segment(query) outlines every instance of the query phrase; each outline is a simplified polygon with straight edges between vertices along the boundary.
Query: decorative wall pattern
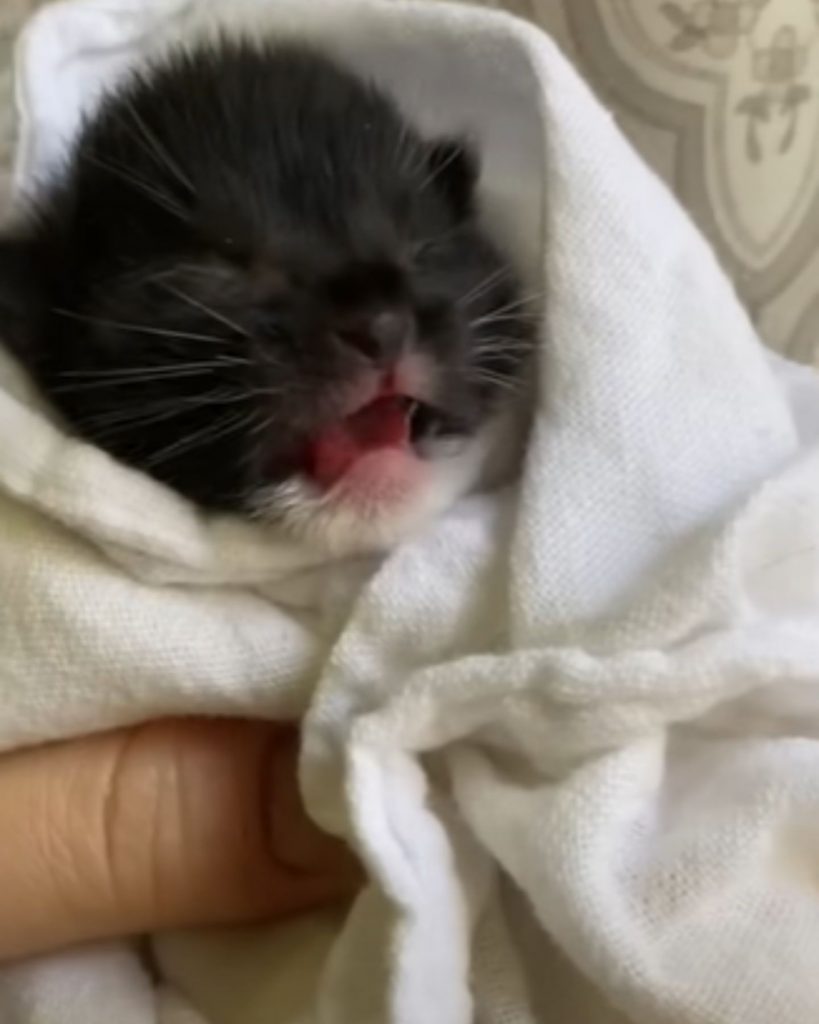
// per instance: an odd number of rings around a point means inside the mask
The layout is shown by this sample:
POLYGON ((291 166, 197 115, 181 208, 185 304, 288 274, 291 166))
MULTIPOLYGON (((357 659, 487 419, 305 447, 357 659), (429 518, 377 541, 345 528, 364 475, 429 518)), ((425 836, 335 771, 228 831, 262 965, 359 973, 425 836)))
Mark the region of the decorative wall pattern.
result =
POLYGON ((819 362, 819 0, 510 0, 506 3, 487 0, 492 7, 506 7, 546 28, 572 57, 646 159, 667 180, 714 245, 767 342, 797 359, 819 362))
POLYGON ((40 5, 40 0, 0 0, 0 217, 5 209, 10 181, 10 169, 14 140, 13 94, 13 74, 11 64, 13 45, 20 26, 30 12, 40 5))

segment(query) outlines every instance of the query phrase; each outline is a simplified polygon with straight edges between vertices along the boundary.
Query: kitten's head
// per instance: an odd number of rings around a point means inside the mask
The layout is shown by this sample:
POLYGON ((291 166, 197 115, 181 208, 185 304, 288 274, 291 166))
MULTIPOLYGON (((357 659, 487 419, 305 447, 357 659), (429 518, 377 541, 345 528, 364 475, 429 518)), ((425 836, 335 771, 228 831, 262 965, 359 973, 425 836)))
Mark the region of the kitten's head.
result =
POLYGON ((502 414, 532 339, 514 273, 477 224, 473 200, 478 167, 471 151, 457 140, 424 141, 379 91, 309 52, 225 45, 176 56, 126 84, 87 122, 66 168, 24 233, 0 245, 0 301, 9 342, 73 431, 207 508, 267 517, 336 552, 390 545, 443 509, 473 484, 483 469, 493 425, 502 414))

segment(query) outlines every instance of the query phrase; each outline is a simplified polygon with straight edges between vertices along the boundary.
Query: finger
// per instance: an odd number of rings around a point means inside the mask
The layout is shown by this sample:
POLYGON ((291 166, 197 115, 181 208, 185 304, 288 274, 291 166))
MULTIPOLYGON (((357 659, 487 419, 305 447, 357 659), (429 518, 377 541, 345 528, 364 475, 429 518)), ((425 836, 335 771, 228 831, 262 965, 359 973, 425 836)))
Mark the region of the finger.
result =
POLYGON ((295 764, 297 748, 293 735, 278 727, 255 723, 188 720, 164 722, 2 756, 0 765, 0 958, 14 957, 86 940, 182 926, 239 922, 292 913, 347 895, 357 883, 357 870, 349 854, 337 842, 319 832, 306 817, 298 795, 295 764))

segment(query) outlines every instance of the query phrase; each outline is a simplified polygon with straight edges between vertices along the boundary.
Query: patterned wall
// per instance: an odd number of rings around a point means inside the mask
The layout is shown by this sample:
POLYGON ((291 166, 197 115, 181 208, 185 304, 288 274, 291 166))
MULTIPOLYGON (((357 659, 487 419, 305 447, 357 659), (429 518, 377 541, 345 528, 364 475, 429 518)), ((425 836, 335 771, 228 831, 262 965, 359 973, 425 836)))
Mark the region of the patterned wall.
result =
POLYGON ((545 27, 574 59, 640 151, 674 189, 714 245, 767 341, 796 359, 819 362, 819 0, 488 0, 491 6, 507 8, 545 27))
MULTIPOLYGON (((819 0, 480 0, 537 22, 552 34, 576 62, 644 156, 672 186, 712 242, 768 342, 798 359, 819 362, 819 0)), ((43 0, 0 0, 0 175, 6 174, 12 141, 10 46, 21 20, 43 0)))
POLYGON ((12 152, 14 132, 13 109, 13 77, 11 65, 11 54, 14 39, 21 23, 29 12, 38 6, 41 0, 0 0, 0 203, 4 207, 9 185, 9 168, 12 152))

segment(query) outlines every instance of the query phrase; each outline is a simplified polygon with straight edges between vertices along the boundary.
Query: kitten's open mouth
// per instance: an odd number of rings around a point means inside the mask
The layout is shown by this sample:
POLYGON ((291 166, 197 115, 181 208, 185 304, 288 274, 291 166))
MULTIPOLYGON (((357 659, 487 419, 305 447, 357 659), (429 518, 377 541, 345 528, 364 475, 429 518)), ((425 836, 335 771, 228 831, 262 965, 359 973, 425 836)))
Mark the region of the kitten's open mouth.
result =
POLYGON ((422 457, 421 446, 423 441, 454 431, 454 426, 439 409, 404 394, 386 391, 348 415, 323 427, 312 439, 307 448, 305 468, 309 477, 323 489, 330 489, 364 456, 380 451, 391 452, 413 458, 422 457))

